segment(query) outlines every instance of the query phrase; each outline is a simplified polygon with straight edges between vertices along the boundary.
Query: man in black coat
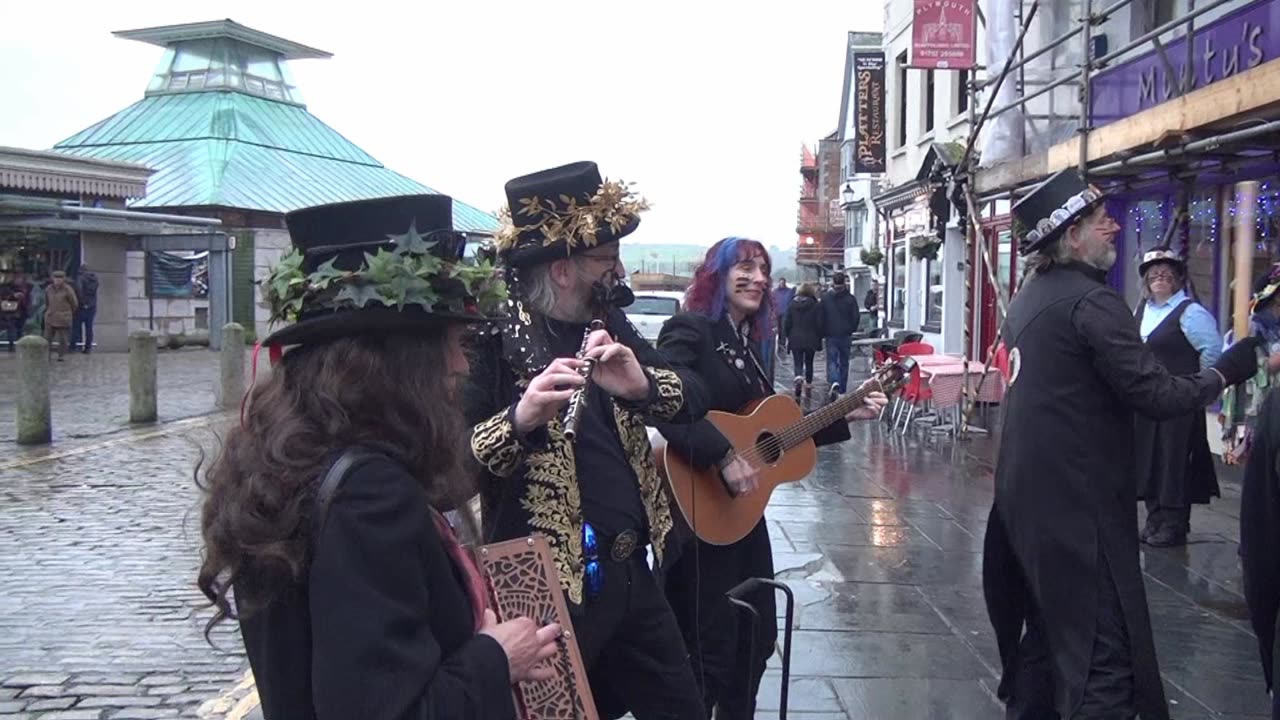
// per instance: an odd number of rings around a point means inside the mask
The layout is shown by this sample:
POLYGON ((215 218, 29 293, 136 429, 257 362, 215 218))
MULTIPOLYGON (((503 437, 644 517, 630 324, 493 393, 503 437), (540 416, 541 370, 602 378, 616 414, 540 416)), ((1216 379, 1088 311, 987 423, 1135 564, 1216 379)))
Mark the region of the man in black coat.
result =
POLYGON ((826 341, 827 380, 832 384, 831 391, 832 396, 847 391, 852 335, 859 330, 860 313, 857 301, 850 291, 845 273, 838 272, 833 275, 833 289, 821 299, 819 308, 822 328, 826 341))
POLYGON ((1103 194, 1070 169, 1051 178, 1013 208, 1015 217, 1026 232, 1020 248, 1032 273, 1012 303, 1002 333, 1010 352, 1010 376, 995 481, 995 495, 984 546, 984 592, 1005 669, 998 694, 1008 703, 1008 719, 1127 718, 1166 720, 1168 712, 1158 668, 1139 561, 1133 435, 1134 411, 1160 418, 1178 416, 1210 404, 1224 388, 1254 375, 1256 341, 1244 340, 1226 351, 1215 366, 1187 376, 1173 377, 1152 357, 1123 298, 1105 284, 1105 274, 1115 261, 1116 222, 1106 213, 1103 194))

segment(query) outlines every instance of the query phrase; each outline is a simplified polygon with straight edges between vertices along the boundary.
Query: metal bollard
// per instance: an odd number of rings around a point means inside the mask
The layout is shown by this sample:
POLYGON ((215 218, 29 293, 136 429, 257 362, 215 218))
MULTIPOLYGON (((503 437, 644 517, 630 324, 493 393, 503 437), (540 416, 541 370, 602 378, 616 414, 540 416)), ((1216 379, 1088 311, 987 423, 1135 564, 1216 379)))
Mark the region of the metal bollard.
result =
POLYGON ((231 322, 223 326, 221 339, 220 360, 219 406, 225 409, 233 409, 238 407, 245 392, 244 369, 244 352, 245 330, 239 323, 231 322))
POLYGON ((129 369, 130 423, 148 423, 157 421, 157 365, 158 353, 156 339, 152 332, 145 330, 138 330, 129 335, 129 369))
POLYGON ((16 413, 17 442, 24 445, 47 444, 51 442, 51 408, 49 378, 50 369, 49 344, 43 337, 31 335, 22 338, 16 342, 18 370, 18 387, 16 413))

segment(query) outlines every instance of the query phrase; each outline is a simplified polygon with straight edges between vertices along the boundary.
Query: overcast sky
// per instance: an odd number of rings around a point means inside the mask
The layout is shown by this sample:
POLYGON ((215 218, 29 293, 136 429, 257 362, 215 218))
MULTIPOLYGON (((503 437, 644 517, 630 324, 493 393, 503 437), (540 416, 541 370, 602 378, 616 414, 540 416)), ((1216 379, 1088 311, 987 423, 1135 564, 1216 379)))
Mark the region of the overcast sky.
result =
POLYGON ((643 4, 556 0, 508 2, 481 0, 331 3, 266 0, 193 3, 147 0, 115 2, 5 2, 0 34, 0 145, 43 149, 139 100, 162 52, 158 47, 112 37, 111 31, 228 17, 242 24, 334 53, 333 59, 293 61, 290 66, 310 111, 392 169, 490 212, 506 201, 501 187, 511 177, 579 159, 596 160, 605 175, 630 181, 655 204, 634 240, 708 244, 727 234, 747 235, 778 244, 794 244, 800 144, 812 143, 837 127, 847 30, 880 31, 884 4, 878 0, 798 0, 752 4, 722 0, 652 0, 643 4))

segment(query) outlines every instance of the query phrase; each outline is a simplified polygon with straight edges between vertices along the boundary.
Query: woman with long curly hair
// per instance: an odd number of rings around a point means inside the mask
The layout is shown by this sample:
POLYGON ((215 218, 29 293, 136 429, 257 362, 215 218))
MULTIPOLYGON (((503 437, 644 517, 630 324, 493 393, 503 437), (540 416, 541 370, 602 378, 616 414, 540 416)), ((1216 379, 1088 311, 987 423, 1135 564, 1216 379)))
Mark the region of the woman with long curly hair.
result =
MULTIPOLYGON (((729 237, 710 247, 685 298, 685 311, 672 317, 663 327, 656 345, 674 367, 691 369, 705 385, 713 402, 710 409, 736 413, 774 392, 760 355, 762 342, 771 335, 770 257, 764 246, 756 240, 729 237)), ((702 683, 706 715, 724 719, 754 718, 755 693, 777 639, 775 622, 760 622, 753 653, 748 652, 750 626, 727 600, 726 592, 749 578, 773 578, 772 548, 763 517, 746 537, 730 545, 714 545, 697 539, 687 543, 667 572, 666 591, 688 646, 696 675, 702 683)), ((671 452, 677 453, 699 471, 717 467, 724 481, 736 496, 756 491, 760 472, 746 459, 740 456, 710 420, 704 419, 691 426, 659 426, 671 452)), ((813 439, 818 446, 851 438, 848 422, 875 418, 887 400, 882 393, 872 393, 865 405, 817 433, 813 439)), ((777 617, 773 595, 763 593, 752 599, 764 620, 777 617)))
POLYGON ((473 494, 463 469, 465 427, 455 399, 469 368, 464 346, 468 326, 501 301, 501 286, 487 269, 460 263, 464 239, 451 230, 451 200, 443 196, 412 196, 308 208, 286 217, 295 248, 262 284, 274 319, 298 320, 263 341, 274 356, 290 345, 266 380, 252 389, 240 426, 233 428, 203 478, 202 530, 206 549, 197 584, 217 609, 209 628, 231 617, 238 618, 266 720, 378 718, 515 718, 511 684, 551 673, 538 664, 555 653, 559 628, 522 618, 499 624, 485 605, 481 576, 440 512, 457 507, 473 494), (397 279, 404 294, 399 307, 373 299, 395 291, 397 279))

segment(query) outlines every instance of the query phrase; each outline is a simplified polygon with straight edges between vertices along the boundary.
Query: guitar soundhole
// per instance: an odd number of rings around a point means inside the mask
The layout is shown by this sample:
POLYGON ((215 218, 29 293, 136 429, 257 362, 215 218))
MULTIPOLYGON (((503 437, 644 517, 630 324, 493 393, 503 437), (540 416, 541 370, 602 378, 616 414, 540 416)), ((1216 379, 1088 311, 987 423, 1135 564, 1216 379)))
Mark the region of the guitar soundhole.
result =
POLYGON ((780 439, 774 434, 765 432, 759 435, 756 441, 756 448, 762 460, 768 464, 773 464, 779 461, 783 453, 783 450, 780 439))

